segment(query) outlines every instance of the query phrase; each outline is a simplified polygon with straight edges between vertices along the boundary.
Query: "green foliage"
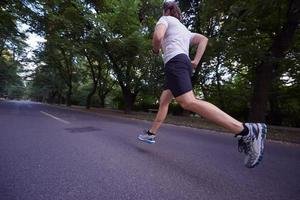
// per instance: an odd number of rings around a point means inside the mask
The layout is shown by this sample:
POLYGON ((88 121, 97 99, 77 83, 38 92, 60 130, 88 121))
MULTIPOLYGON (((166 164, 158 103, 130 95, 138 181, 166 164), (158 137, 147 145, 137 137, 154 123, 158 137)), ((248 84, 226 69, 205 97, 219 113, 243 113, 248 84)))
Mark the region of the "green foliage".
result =
POLYGON ((131 33, 139 29, 138 8, 139 4, 139 0, 129 0, 125 1, 111 0, 109 5, 108 8, 109 12, 104 12, 100 14, 100 18, 103 23, 108 27, 113 34, 118 35, 125 37, 131 35, 131 33))
POLYGON ((11 99, 18 98, 18 99, 22 98, 22 93, 24 86, 21 78, 18 74, 19 72, 20 66, 19 62, 15 61, 13 57, 9 51, 3 51, 1 56, 0 59, 0 97, 8 97, 11 99))
POLYGON ((22 82, 19 82, 19 84, 13 85, 11 85, 8 89, 8 99, 22 99, 24 95, 24 92, 25 88, 22 82))
MULTIPOLYGON (((88 96, 89 90, 90 92, 92 85, 91 87, 91 82, 90 82, 79 86, 78 88, 74 89, 74 92, 72 100, 72 104, 83 106, 87 105, 86 104, 86 97, 88 96)), ((92 97, 91 106, 95 107, 99 107, 100 103, 99 97, 96 95, 92 97)))
POLYGON ((33 12, 30 11, 24 1, 16 1, 8 0, 0 3, 0 97, 7 97, 13 99, 15 98, 20 99, 23 95, 24 85, 20 76, 22 69, 20 62, 23 53, 26 46, 24 40, 26 38, 24 33, 19 30, 18 25, 20 22, 24 23, 28 23, 32 16, 33 12))
MULTIPOLYGON (((37 67, 28 84, 30 98, 41 101, 83 105, 87 105, 89 95, 93 106, 101 106, 105 105, 113 108, 141 110, 146 111, 150 108, 157 108, 164 80, 163 64, 162 59, 151 54, 151 40, 156 22, 162 13, 162 0, 130 0, 126 1, 112 0, 72 0, 64 1, 53 0, 21 1, 4 1, 0 3, 0 94, 15 98, 20 98, 24 87, 19 74, 23 68, 17 58, 21 56, 25 47, 25 35, 18 30, 18 23, 26 23, 31 26, 29 30, 45 37, 46 42, 37 50, 34 61, 37 67)), ((193 82, 196 95, 215 104, 226 112, 243 121, 247 120, 256 79, 258 66, 265 61, 275 66, 273 71, 271 88, 268 94, 267 111, 266 117, 268 122, 276 125, 299 126, 300 107, 299 103, 300 79, 299 63, 300 39, 299 29, 297 30, 293 43, 283 57, 278 58, 270 57, 270 51, 274 40, 287 20, 287 11, 289 7, 289 1, 277 0, 262 1, 258 0, 243 1, 239 0, 213 0, 183 1, 179 0, 179 4, 184 13, 183 23, 189 27, 192 31, 200 33, 208 37, 209 41, 205 54, 193 77, 193 82)), ((170 113, 183 113, 177 104, 171 104, 170 113)), ((195 47, 191 52, 191 59, 195 53, 195 47)))
MULTIPOLYGON (((191 24, 195 31, 208 36, 209 40, 209 45, 202 61, 203 62, 194 75, 195 87, 202 90, 195 93, 202 93, 204 98, 214 103, 238 119, 247 120, 247 114, 250 108, 250 102, 254 95, 253 89, 256 79, 256 73, 257 69, 261 63, 268 62, 276 66, 274 69, 274 80, 277 80, 284 76, 291 80, 296 80, 287 72, 292 71, 297 74, 295 68, 300 60, 297 51, 290 51, 285 57, 281 58, 270 57, 270 51, 273 42, 285 22, 287 21, 288 1, 260 1, 256 0, 246 1, 235 0, 229 1, 202 0, 198 5, 198 9, 194 10, 195 18, 191 18, 186 23, 191 24), (235 102, 233 106, 231 102, 235 102)), ((279 97, 284 92, 278 88, 287 86, 282 82, 274 81, 269 95, 267 113, 267 123, 290 125, 288 117, 290 112, 287 108, 288 104, 281 104, 281 100, 273 100, 275 96, 279 97)), ((291 49, 299 48, 299 32, 298 34, 291 49)), ((296 85, 294 81, 289 87, 296 85)), ((297 109, 297 105, 293 104, 297 109)), ((295 97, 298 95, 291 95, 295 97)))
POLYGON ((32 81, 30 82, 28 86, 29 90, 29 95, 32 100, 41 101, 47 101, 50 103, 62 103, 60 102, 65 100, 61 99, 64 91, 66 90, 66 86, 63 84, 63 80, 61 80, 59 73, 57 70, 53 70, 50 65, 43 65, 36 68, 35 73, 32 77, 32 81))

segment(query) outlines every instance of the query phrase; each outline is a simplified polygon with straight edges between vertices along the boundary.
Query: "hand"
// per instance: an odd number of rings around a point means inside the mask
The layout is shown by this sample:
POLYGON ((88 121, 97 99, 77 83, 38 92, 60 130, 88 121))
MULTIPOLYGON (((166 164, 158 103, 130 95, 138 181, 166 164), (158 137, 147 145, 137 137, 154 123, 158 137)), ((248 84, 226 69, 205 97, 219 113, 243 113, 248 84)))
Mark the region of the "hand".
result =
POLYGON ((194 60, 192 61, 191 62, 193 69, 196 69, 198 65, 198 62, 194 60))

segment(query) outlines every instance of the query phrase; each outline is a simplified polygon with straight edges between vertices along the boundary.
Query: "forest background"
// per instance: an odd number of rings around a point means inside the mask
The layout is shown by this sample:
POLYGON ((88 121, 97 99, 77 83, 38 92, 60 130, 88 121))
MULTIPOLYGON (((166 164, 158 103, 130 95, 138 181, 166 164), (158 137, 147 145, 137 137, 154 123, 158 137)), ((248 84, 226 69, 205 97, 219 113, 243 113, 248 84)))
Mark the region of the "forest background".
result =
MULTIPOLYGON (((104 107, 123 110, 127 113, 134 111, 147 111, 151 109, 157 109, 164 82, 164 68, 161 56, 154 56, 151 51, 151 40, 155 25, 162 13, 162 0, 0 0, 0 98, 25 99, 56 104, 81 105, 87 107, 104 107), (44 39, 34 50, 29 50, 26 41, 31 33, 44 39)), ((184 17, 182 21, 190 30, 204 35, 209 38, 207 49, 198 67, 193 74, 192 80, 194 91, 198 98, 211 102, 241 121, 263 121, 273 125, 300 127, 300 36, 299 32, 300 10, 300 0, 200 0, 198 1, 178 1, 184 17)), ((169 112, 175 115, 182 115, 186 114, 176 102, 172 102, 169 112)), ((191 49, 192 58, 196 49, 191 49)))

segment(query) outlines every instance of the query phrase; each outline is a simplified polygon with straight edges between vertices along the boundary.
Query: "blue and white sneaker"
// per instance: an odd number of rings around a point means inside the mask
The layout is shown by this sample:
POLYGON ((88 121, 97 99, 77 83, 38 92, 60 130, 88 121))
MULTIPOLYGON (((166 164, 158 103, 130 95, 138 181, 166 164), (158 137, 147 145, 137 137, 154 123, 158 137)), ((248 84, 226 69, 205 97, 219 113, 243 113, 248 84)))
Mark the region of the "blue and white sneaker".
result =
POLYGON ((245 166, 249 168, 252 168, 259 164, 263 157, 264 149, 264 145, 266 137, 267 132, 267 128, 266 124, 262 123, 245 123, 245 125, 249 130, 249 134, 244 136, 238 135, 235 136, 240 138, 238 142, 238 148, 240 152, 244 152, 246 155, 244 161, 245 166))
POLYGON ((157 136, 149 134, 148 135, 148 131, 144 131, 143 133, 138 136, 138 139, 141 141, 145 142, 149 144, 154 144, 155 142, 155 137, 157 136))

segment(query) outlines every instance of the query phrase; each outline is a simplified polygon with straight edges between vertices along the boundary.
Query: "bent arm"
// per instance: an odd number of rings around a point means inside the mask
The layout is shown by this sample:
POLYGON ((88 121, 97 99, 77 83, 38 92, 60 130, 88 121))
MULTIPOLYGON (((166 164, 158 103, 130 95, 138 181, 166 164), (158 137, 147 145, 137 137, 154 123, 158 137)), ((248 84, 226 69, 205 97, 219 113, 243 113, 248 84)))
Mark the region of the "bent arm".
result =
POLYGON ((152 43, 153 52, 157 54, 158 54, 161 46, 161 43, 164 37, 166 30, 166 26, 164 24, 160 24, 156 26, 153 36, 152 43))
POLYGON ((195 34, 195 35, 192 39, 191 44, 196 45, 198 45, 195 57, 193 61, 192 61, 196 66, 193 67, 196 67, 200 61, 203 55, 206 48, 208 42, 208 38, 200 34, 195 34))

